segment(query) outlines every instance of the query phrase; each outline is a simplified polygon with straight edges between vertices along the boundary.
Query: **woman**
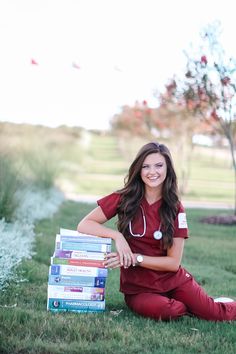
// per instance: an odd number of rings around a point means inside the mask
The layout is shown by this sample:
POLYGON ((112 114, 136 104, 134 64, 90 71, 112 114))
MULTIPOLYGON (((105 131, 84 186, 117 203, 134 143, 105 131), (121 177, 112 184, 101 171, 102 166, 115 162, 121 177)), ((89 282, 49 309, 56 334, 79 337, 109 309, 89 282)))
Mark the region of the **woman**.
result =
POLYGON ((193 315, 203 319, 214 321, 236 320, 236 303, 233 299, 231 303, 216 302, 198 285, 190 273, 180 266, 185 242, 188 237, 188 231, 186 217, 183 207, 178 197, 177 180, 169 150, 165 145, 151 142, 141 148, 129 169, 124 188, 97 201, 98 206, 81 221, 78 226, 78 231, 104 237, 110 237, 115 241, 116 251, 109 254, 104 264, 106 268, 115 268, 120 267, 120 291, 124 293, 125 301, 129 308, 140 315, 160 320, 176 319, 184 315, 193 315), (102 225, 114 216, 118 214, 117 231, 102 225))

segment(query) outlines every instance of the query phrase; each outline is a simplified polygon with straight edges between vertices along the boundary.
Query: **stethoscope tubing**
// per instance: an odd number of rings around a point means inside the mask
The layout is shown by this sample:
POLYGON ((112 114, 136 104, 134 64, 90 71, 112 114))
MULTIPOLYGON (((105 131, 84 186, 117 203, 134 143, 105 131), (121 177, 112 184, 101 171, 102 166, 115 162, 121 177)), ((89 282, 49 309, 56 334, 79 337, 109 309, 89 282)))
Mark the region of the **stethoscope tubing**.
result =
MULTIPOLYGON (((132 226, 132 222, 130 219, 129 224, 129 228, 130 234, 134 237, 140 237, 140 238, 144 236, 146 232, 147 227, 146 223, 146 219, 143 207, 140 204, 141 212, 142 210, 143 224, 143 232, 142 234, 138 233, 137 234, 133 233, 132 226)), ((162 233, 160 229, 161 229, 161 225, 160 223, 159 229, 155 231, 154 231, 153 235, 154 239, 159 240, 162 238, 162 233)))

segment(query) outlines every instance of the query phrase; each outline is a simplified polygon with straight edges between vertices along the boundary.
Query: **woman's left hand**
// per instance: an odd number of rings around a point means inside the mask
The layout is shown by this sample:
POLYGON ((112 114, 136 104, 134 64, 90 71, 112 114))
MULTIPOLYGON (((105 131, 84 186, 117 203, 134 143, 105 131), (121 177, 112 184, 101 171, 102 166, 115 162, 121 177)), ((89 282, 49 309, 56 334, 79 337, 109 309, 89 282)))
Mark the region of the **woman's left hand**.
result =
POLYGON ((116 268, 121 267, 120 258, 118 253, 116 252, 112 252, 107 254, 106 259, 104 262, 104 264, 105 268, 109 268, 113 269, 116 268))

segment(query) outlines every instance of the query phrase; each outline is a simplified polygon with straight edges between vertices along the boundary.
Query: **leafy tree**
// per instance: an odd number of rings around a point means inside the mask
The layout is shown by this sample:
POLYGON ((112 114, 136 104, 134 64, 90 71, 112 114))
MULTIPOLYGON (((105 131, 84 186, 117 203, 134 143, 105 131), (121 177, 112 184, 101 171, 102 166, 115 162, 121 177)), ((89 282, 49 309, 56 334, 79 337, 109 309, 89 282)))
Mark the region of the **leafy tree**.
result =
POLYGON ((128 132, 133 135, 138 136, 144 137, 148 137, 151 135, 152 123, 153 118, 152 117, 153 113, 152 109, 148 105, 146 99, 141 103, 137 101, 134 106, 130 106, 126 105, 121 108, 121 112, 113 117, 111 121, 111 125, 112 129, 119 133, 128 132))
POLYGON ((197 59, 191 54, 186 53, 187 61, 187 71, 184 79, 178 81, 178 87, 175 92, 176 98, 180 101, 184 103, 191 115, 203 120, 211 127, 213 131, 222 133, 227 139, 232 159, 232 164, 234 169, 235 183, 235 205, 234 212, 236 216, 236 160, 235 156, 236 130, 236 60, 232 58, 227 58, 222 45, 219 40, 221 33, 219 23, 214 23, 207 26, 201 35, 203 46, 202 44, 201 52, 197 59))

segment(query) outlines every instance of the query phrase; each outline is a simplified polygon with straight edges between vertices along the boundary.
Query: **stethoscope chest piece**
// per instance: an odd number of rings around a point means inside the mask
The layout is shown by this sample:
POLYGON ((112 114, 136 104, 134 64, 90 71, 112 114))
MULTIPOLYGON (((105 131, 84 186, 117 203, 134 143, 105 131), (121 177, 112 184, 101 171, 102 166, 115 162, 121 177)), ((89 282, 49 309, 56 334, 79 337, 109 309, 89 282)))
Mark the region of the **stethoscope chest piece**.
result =
POLYGON ((156 240, 160 240, 162 237, 162 232, 160 230, 156 230, 153 235, 154 239, 156 240))

